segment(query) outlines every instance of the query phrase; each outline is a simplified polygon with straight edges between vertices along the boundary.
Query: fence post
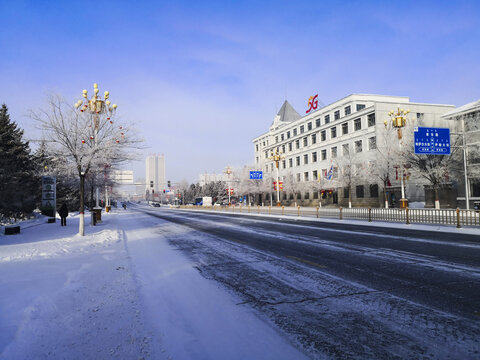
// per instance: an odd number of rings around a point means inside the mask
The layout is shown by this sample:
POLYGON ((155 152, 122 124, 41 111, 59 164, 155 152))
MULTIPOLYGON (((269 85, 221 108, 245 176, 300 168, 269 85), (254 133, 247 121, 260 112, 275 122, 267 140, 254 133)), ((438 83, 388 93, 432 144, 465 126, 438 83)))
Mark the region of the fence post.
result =
POLYGON ((339 210, 339 219, 342 220, 342 207, 340 207, 339 210))
POLYGON ((271 206, 269 206, 269 211, 268 212, 270 216, 271 214, 271 206))
POLYGON ((407 225, 410 224, 409 215, 409 209, 407 205, 406 210, 406 223, 407 225))
POLYGON ((258 214, 260 214, 260 207, 258 204, 257 209, 258 214))
POLYGON ((316 210, 316 217, 319 218, 319 208, 317 205, 316 210))
POLYGON ((368 221, 371 222, 372 222, 371 211, 373 209, 369 208, 368 209, 368 221))
POLYGON ((457 221, 457 226, 455 227, 460 228, 461 228, 460 221, 460 212, 459 208, 456 209, 457 221))
POLYGON ((297 216, 300 216, 300 206, 298 206, 297 212, 297 216))
POLYGON ((284 206, 282 206, 282 217, 284 214, 284 206))
POLYGON ((250 213, 251 207, 252 206, 248 205, 248 213, 250 213))

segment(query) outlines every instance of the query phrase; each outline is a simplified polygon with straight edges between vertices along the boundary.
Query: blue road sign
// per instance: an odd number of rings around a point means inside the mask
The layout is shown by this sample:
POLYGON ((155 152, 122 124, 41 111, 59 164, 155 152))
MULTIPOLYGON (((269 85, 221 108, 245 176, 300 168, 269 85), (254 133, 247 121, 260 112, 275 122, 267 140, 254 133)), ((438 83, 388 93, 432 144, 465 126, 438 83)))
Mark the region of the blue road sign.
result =
POLYGON ((414 150, 415 154, 449 155, 451 153, 450 142, 450 128, 436 128, 418 127, 414 127, 414 150))
POLYGON ((250 171, 250 179, 259 180, 263 179, 263 172, 261 171, 250 171))

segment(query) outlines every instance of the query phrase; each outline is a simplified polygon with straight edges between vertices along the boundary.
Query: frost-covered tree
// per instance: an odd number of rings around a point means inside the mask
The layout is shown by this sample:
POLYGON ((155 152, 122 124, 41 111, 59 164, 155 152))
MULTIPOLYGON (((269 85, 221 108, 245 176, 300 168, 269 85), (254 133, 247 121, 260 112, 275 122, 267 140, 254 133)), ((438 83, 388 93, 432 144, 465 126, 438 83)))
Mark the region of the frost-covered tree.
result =
POLYGON ((3 104, 0 109, 0 215, 5 218, 17 218, 32 212, 35 207, 35 202, 39 194, 39 178, 35 171, 35 165, 31 155, 28 141, 23 141, 23 130, 19 129, 16 123, 10 119, 7 106, 3 104))
POLYGON ((348 205, 350 209, 352 206, 352 191, 355 184, 363 184, 366 178, 367 172, 365 165, 355 149, 351 149, 348 147, 343 147, 343 156, 338 156, 335 160, 335 166, 338 172, 335 177, 336 186, 344 189, 344 192, 348 190, 348 205))
MULTIPOLYGON (((46 139, 50 154, 54 154, 56 158, 61 159, 57 164, 62 167, 57 170, 68 174, 75 170, 79 180, 80 200, 80 217, 79 234, 84 236, 84 210, 85 178, 89 173, 101 168, 105 163, 114 166, 134 158, 135 154, 133 149, 138 148, 141 142, 135 134, 135 130, 130 124, 122 123, 111 115, 112 107, 109 100, 105 100, 102 107, 98 106, 99 97, 97 97, 98 90, 95 86, 95 96, 84 105, 81 101, 73 105, 57 94, 49 97, 47 108, 31 112, 31 117, 39 123, 46 139)), ((85 90, 83 96, 87 99, 85 90)), ((106 98, 109 92, 105 92, 106 98)))

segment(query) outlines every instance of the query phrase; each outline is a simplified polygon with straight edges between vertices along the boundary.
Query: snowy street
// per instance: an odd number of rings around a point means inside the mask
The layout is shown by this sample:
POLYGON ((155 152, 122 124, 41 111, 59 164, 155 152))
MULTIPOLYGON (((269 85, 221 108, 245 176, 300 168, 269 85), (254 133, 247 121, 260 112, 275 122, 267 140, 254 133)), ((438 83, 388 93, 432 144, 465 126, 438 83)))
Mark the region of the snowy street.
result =
POLYGON ((479 236, 458 232, 418 231, 342 223, 224 215, 131 205, 104 215, 102 224, 94 227, 88 225, 85 238, 77 236, 78 217, 69 217, 66 229, 58 224, 33 224, 16 236, 0 236, 0 359, 100 359, 111 358, 134 359, 246 359, 357 358, 451 358, 473 359, 479 357, 480 249, 479 236))

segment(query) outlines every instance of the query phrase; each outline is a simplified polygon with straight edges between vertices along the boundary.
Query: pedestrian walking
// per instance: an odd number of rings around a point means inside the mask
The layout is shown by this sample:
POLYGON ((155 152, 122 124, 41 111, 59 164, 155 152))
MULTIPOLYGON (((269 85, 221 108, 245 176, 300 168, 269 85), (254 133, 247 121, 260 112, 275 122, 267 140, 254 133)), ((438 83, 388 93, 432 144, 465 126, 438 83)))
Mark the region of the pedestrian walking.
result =
POLYGON ((61 226, 66 226, 66 219, 68 215, 68 209, 66 203, 63 203, 58 212, 61 218, 61 226))

